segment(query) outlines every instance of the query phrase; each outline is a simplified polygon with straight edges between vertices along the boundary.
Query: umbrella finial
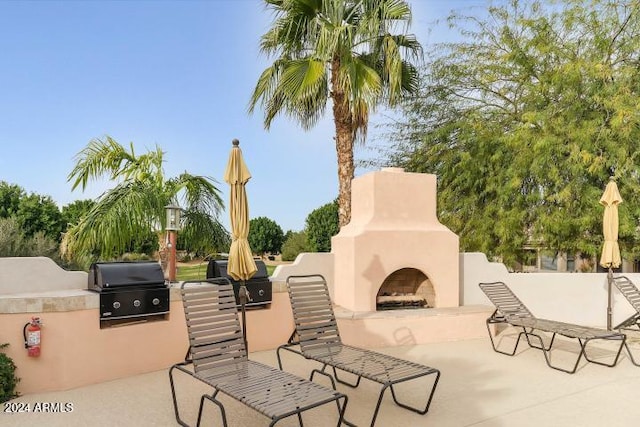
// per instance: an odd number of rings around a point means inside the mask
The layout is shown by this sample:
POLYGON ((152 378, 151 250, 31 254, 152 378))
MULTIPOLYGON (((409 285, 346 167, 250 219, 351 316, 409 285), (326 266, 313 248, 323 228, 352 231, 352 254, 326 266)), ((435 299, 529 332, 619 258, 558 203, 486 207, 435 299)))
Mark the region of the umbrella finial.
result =
POLYGON ((233 146, 239 146, 239 142, 240 143, 238 139, 236 138, 235 137, 232 141, 233 146))

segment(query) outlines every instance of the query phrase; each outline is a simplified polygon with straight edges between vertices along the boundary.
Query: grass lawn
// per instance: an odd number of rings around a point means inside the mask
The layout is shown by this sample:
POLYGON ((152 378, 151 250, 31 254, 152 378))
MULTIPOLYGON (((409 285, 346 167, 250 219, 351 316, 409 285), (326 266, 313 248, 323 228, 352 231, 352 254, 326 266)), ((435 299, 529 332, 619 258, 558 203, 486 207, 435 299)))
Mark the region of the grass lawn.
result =
MULTIPOLYGON (((202 262, 200 263, 196 263, 185 265, 178 266, 176 275, 176 279, 179 281, 194 280, 205 279, 207 270, 208 262, 202 262)), ((268 265, 266 266, 269 277, 271 276, 276 266, 272 265, 268 265)))

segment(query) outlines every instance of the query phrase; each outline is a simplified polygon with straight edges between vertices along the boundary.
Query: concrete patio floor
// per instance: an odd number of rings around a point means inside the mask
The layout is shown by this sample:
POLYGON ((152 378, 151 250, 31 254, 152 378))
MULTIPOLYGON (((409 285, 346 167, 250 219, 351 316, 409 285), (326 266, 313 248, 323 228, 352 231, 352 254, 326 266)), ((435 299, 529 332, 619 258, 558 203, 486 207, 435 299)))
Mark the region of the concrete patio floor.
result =
MULTIPOLYGON (((382 352, 438 368, 442 375, 429 412, 424 417, 395 406, 388 392, 385 397, 376 426, 456 426, 546 426, 636 426, 640 417, 638 394, 640 390, 640 367, 633 366, 624 351, 616 368, 609 368, 582 361, 577 372, 571 375, 548 368, 540 351, 521 346, 515 358, 493 352, 488 339, 482 339, 380 349, 382 352)), ((177 426, 174 416, 167 370, 150 373, 66 391, 27 395, 11 401, 29 403, 31 412, 19 414, 0 413, 0 426, 177 426), (63 413, 34 413, 37 403, 72 403, 74 411, 63 413)), ((349 396, 347 419, 360 426, 369 425, 380 385, 364 380, 358 389, 339 388, 349 396)), ((182 377, 177 385, 185 421, 194 424, 200 395, 209 389, 189 378, 182 377)), ((223 397, 230 426, 267 426, 270 420, 231 399, 223 397)), ((304 416, 305 426, 334 426, 337 420, 335 407, 331 405, 316 409, 304 416)), ((285 351, 284 365, 286 370, 304 376, 316 365, 285 351)), ((423 396, 429 383, 425 381, 397 390, 415 401, 423 396)), ((576 349, 563 342, 553 361, 570 363, 569 357, 577 355, 576 349)), ((277 366, 275 351, 250 353, 250 359, 277 366)), ((209 405, 203 426, 222 426, 218 412, 209 405)), ((595 357, 611 357, 609 347, 597 348, 595 357)), ((297 426, 295 417, 276 424, 286 426, 297 426)), ((508 331, 503 340, 504 345, 512 344, 511 335, 508 331)), ((95 369, 100 369, 100 360, 95 360, 95 369)))

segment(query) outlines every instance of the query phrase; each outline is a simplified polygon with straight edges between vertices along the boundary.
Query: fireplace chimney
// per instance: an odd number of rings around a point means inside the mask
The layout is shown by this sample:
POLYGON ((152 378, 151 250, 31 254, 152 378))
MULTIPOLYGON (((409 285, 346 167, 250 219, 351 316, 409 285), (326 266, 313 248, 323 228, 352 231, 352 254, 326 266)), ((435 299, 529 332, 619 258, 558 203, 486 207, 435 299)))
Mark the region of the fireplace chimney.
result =
POLYGON ((385 168, 380 171, 368 173, 352 180, 352 215, 350 223, 343 227, 337 235, 332 238, 332 252, 334 256, 334 297, 336 304, 350 310, 359 312, 376 311, 376 294, 386 278, 398 270, 410 268, 419 270, 430 280, 435 293, 435 307, 457 307, 459 303, 459 237, 438 221, 436 211, 436 176, 432 174, 408 173, 401 168, 385 168))

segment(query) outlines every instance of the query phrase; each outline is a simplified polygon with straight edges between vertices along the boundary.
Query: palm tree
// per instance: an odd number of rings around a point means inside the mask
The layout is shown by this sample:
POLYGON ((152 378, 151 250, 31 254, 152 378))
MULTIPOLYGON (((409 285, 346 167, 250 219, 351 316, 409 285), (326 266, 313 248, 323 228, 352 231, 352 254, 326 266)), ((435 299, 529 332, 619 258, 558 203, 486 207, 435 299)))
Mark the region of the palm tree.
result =
POLYGON ((390 33, 400 26, 405 30, 411 19, 411 11, 405 0, 264 0, 275 16, 272 27, 261 37, 261 51, 275 58, 274 63, 261 74, 250 100, 249 112, 253 112, 259 102, 264 111, 264 126, 268 129, 275 116, 282 112, 298 121, 306 131, 314 126, 323 115, 328 99, 332 99, 338 167, 339 189, 339 222, 341 227, 349 222, 351 214, 351 181, 354 176, 353 148, 356 141, 365 142, 369 116, 379 104, 394 105, 403 95, 416 92, 418 87, 418 69, 408 60, 420 60, 423 50, 413 35, 390 33))
POLYGON ((208 238, 211 247, 223 248, 228 245, 228 234, 217 218, 224 205, 218 189, 211 178, 183 173, 176 177, 167 179, 162 168, 163 154, 159 147, 142 155, 136 155, 131 142, 129 151, 107 135, 104 140, 94 138, 76 157, 76 165, 68 177, 74 191, 79 186, 84 190, 91 179, 106 177, 117 182, 116 186, 102 195, 88 212, 77 224, 72 224, 65 235, 61 247, 65 257, 74 259, 84 265, 99 259, 109 259, 123 254, 133 241, 147 238, 150 232, 165 229, 165 206, 171 204, 181 204, 185 210, 185 227, 202 242, 202 238, 208 238))

